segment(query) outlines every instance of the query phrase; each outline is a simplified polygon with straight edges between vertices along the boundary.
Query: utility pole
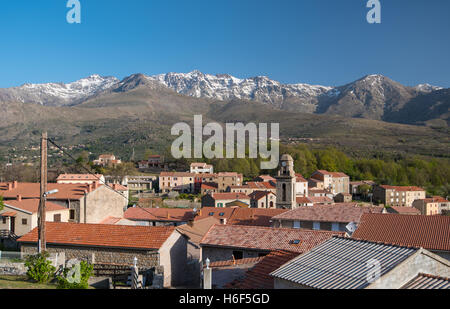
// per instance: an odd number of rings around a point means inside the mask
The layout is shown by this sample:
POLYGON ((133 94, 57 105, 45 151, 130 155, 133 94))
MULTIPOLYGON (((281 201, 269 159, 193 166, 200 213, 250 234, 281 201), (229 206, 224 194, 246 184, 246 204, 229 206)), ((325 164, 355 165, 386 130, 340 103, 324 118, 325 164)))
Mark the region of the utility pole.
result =
POLYGON ((43 132, 41 140, 41 150, 40 173, 40 202, 39 206, 38 235, 38 252, 43 253, 46 249, 45 224, 46 219, 45 216, 46 203, 47 181, 47 132, 43 132))

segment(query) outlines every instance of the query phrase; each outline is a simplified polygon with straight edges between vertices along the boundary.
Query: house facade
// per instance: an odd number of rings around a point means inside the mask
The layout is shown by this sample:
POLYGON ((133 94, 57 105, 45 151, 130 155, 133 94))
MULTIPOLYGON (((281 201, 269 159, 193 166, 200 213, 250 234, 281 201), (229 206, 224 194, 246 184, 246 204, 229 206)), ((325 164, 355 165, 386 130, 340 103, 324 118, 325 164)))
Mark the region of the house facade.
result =
POLYGON ((318 170, 311 175, 311 178, 316 179, 323 182, 324 189, 328 189, 335 195, 341 193, 350 193, 350 177, 344 173, 338 172, 329 172, 325 170, 318 170))
MULTIPOLYGON (((99 264, 109 264, 132 265, 135 256, 138 260, 138 268, 145 269, 156 267, 162 267, 164 271, 164 287, 182 285, 185 279, 183 274, 186 268, 187 245, 186 238, 176 231, 174 227, 150 227, 117 225, 62 223, 48 222, 46 226, 47 248, 48 253, 59 253, 64 252, 66 259, 88 260, 92 263, 99 264)), ((29 254, 36 253, 38 234, 36 228, 18 240, 21 247, 21 252, 29 254)))
POLYGON ((413 186, 397 186, 382 185, 378 186, 375 186, 373 190, 373 196, 374 202, 378 202, 383 204, 386 206, 401 206, 412 207, 412 205, 415 200, 424 199, 426 198, 426 191, 421 188, 413 186))

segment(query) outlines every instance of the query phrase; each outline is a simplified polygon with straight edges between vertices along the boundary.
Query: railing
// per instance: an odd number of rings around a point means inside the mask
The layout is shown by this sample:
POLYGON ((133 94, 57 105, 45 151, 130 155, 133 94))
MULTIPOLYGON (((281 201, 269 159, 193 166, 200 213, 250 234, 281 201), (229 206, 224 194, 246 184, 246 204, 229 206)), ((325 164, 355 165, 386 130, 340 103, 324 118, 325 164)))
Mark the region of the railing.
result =
POLYGON ((0 230, 0 238, 5 239, 9 239, 16 240, 20 237, 18 236, 9 230, 0 230))

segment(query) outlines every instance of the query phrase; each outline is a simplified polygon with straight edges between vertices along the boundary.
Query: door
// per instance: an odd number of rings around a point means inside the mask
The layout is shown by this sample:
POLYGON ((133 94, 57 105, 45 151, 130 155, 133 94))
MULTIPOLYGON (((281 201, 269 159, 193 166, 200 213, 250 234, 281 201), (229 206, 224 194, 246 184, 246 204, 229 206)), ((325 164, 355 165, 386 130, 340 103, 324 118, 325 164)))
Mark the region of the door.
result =
POLYGON ((10 231, 15 234, 15 217, 10 217, 10 231))

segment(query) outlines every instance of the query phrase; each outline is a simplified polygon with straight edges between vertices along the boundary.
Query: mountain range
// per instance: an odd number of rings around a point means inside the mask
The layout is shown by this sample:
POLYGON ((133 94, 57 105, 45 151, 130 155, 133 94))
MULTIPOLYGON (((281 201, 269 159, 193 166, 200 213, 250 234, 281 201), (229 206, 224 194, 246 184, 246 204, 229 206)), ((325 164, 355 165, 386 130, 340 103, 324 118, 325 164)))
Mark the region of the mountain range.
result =
POLYGON ((124 159, 130 158, 135 149, 137 157, 149 148, 158 153, 166 153, 175 137, 170 134, 172 125, 181 121, 193 124, 193 115, 202 114, 205 123, 212 121, 224 124, 231 122, 279 123, 282 143, 300 142, 311 143, 319 147, 334 146, 347 152, 359 156, 375 155, 382 152, 449 157, 450 137, 448 124, 450 90, 428 85, 407 87, 380 75, 370 75, 347 85, 336 87, 314 86, 305 84, 285 85, 265 77, 238 79, 228 75, 211 76, 196 71, 186 74, 174 73, 152 76, 135 74, 120 80, 114 77, 91 76, 72 83, 26 84, 19 87, 0 89, 0 160, 7 161, 17 154, 15 150, 38 145, 41 132, 47 130, 52 139, 63 145, 83 144, 93 154, 112 152, 124 159))
POLYGON ((315 114, 337 115, 350 118, 361 118, 411 124, 428 124, 448 126, 450 117, 450 101, 449 90, 427 84, 423 84, 413 87, 405 86, 382 75, 369 75, 346 85, 334 87, 304 84, 283 84, 264 76, 241 79, 226 74, 218 75, 205 74, 198 71, 188 73, 171 73, 149 76, 142 74, 135 74, 120 80, 114 77, 90 76, 71 83, 25 84, 19 87, 0 89, 0 102, 15 102, 39 104, 45 106, 77 106, 93 98, 112 93, 126 92, 142 85, 154 88, 167 88, 183 96, 216 100, 227 102, 234 100, 256 101, 284 111, 315 114))

